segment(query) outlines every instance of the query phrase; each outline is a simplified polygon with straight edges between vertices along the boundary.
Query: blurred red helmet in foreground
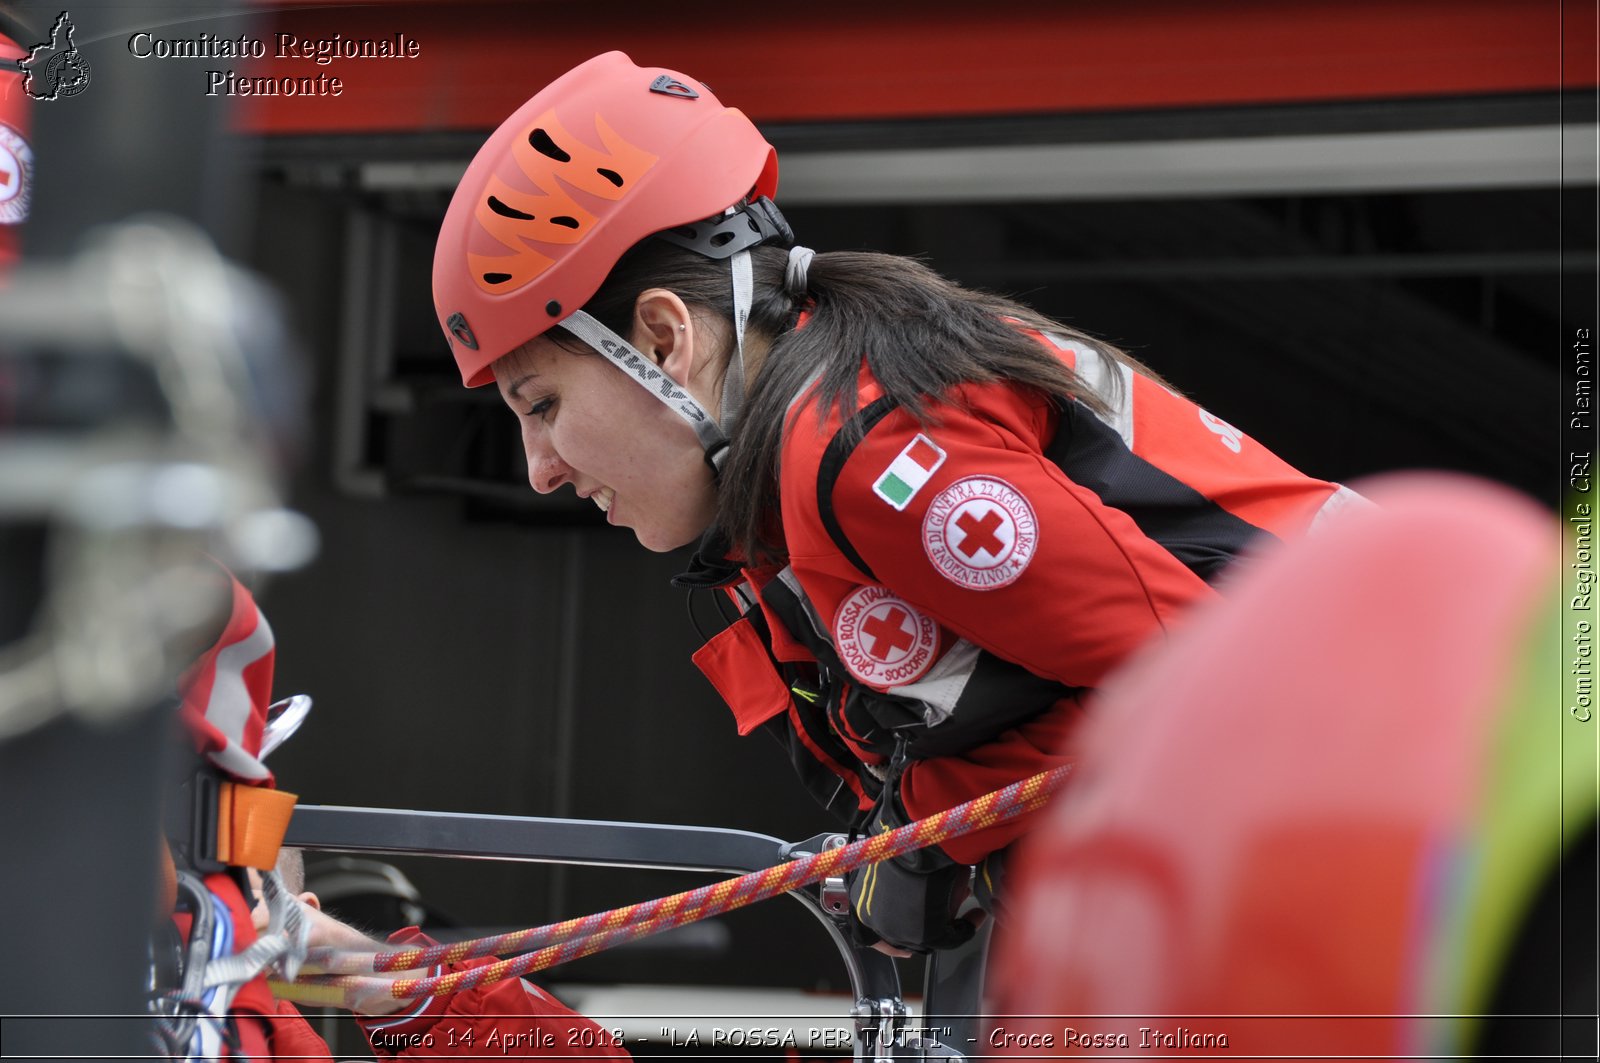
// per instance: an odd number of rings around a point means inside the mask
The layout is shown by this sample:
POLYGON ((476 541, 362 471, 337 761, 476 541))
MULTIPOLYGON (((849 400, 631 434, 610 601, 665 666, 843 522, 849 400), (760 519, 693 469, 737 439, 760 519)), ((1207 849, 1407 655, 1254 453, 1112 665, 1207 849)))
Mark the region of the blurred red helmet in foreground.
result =
POLYGON ((1239 1058, 1440 1056, 1469 1050, 1479 1030, 1449 1016, 1483 1014, 1529 910, 1573 837, 1595 821, 1594 725, 1568 712, 1560 690, 1562 602, 1557 595, 1561 535, 1553 516, 1507 490, 1463 478, 1413 475, 1368 485, 1377 507, 1268 554, 1167 644, 1135 662, 1101 697, 1079 776, 1019 857, 1010 917, 1000 930, 989 995, 996 1024, 988 1046, 1021 1055, 1180 1055, 1239 1058))

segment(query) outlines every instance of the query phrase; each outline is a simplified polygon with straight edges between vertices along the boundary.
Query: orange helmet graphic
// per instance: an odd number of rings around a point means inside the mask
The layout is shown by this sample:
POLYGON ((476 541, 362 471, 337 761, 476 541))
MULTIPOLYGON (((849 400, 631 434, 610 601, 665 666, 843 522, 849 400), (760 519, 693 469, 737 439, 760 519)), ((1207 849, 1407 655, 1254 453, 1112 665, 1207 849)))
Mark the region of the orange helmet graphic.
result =
POLYGON ((624 53, 613 51, 587 61, 551 83, 506 120, 477 153, 452 198, 436 246, 433 281, 436 310, 466 387, 491 383, 491 363, 582 308, 628 249, 651 234, 701 221, 748 200, 776 192, 776 153, 742 112, 723 106, 705 86, 673 70, 637 67, 624 53))

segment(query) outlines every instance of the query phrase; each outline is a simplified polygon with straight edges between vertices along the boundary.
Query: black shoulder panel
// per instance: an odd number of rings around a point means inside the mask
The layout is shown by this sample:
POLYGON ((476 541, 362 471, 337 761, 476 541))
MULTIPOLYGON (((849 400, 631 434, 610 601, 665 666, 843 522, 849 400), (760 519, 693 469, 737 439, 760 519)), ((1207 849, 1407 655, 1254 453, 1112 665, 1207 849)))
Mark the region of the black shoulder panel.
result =
POLYGON ((1044 452, 1073 481, 1095 492, 1105 504, 1128 513, 1144 534, 1153 539, 1204 580, 1212 583, 1254 538, 1271 534, 1232 514, 1185 483, 1131 452, 1116 431, 1077 403, 1069 400, 1060 404, 1061 414, 1056 434, 1044 452))

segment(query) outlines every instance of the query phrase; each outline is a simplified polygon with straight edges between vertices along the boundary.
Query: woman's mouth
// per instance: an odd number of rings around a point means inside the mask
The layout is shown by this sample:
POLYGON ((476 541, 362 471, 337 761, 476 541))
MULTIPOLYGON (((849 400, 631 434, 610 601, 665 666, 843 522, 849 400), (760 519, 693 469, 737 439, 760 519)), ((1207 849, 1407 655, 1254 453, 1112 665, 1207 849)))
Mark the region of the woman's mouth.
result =
POLYGON ((589 498, 602 512, 609 513, 614 500, 614 489, 603 487, 594 492, 589 498))

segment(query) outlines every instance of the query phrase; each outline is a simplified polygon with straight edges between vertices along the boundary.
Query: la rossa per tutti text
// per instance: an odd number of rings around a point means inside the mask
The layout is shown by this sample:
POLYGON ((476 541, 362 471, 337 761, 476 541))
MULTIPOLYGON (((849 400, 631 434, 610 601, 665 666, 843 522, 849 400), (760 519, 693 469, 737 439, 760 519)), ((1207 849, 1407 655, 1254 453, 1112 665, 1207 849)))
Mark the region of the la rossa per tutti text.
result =
MULTIPOLYGON (((192 37, 165 37, 141 30, 128 37, 128 50, 136 59, 165 60, 257 59, 304 60, 322 69, 336 60, 414 60, 421 56, 420 42, 400 31, 384 37, 348 38, 339 33, 325 38, 304 38, 289 32, 278 32, 265 39, 248 35, 225 37, 204 32, 192 37)), ((342 96, 346 87, 343 79, 323 69, 305 74, 271 75, 242 74, 232 69, 207 69, 205 73, 205 96, 342 96)))

